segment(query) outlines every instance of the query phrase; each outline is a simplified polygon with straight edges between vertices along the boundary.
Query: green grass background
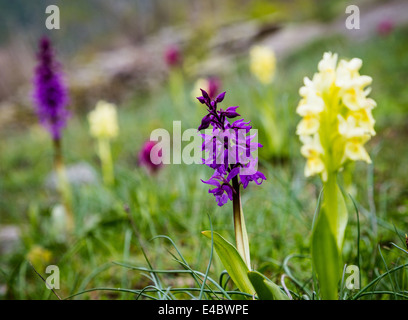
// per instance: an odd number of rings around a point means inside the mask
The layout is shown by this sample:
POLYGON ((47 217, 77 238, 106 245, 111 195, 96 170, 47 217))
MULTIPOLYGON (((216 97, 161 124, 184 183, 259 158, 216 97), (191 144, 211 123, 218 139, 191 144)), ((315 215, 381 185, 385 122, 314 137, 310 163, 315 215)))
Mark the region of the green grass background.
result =
MULTIPOLYGON (((51 262, 60 268, 61 287, 58 293, 62 298, 90 288, 110 288, 141 289, 158 281, 144 272, 123 267, 112 262, 125 262, 137 267, 149 267, 142 253, 142 245, 153 269, 182 269, 173 256, 178 254, 167 238, 150 239, 158 235, 170 236, 191 268, 204 273, 210 258, 211 244, 200 232, 210 229, 210 218, 214 229, 233 242, 232 203, 219 207, 200 179, 209 179, 212 170, 203 165, 167 165, 156 175, 150 175, 137 165, 137 153, 153 129, 161 127, 172 131, 172 120, 182 120, 182 129, 198 127, 205 110, 190 98, 195 79, 185 78, 183 90, 178 93, 184 103, 176 107, 166 84, 150 94, 136 95, 118 107, 120 135, 112 144, 115 165, 116 185, 109 189, 100 184, 73 188, 76 229, 74 237, 68 241, 61 241, 52 226, 51 212, 59 198, 44 187, 44 181, 52 166, 52 145, 46 131, 34 124, 12 133, 2 131, 0 142, 0 208, 1 224, 17 224, 22 230, 22 242, 16 250, 0 257, 0 283, 7 284, 8 289, 3 298, 30 299, 56 299, 27 263, 27 254, 36 244, 53 252, 51 262), (124 209, 124 204, 130 207, 130 219, 124 209)), ((397 29, 388 37, 375 37, 363 44, 350 42, 340 37, 320 40, 279 61, 275 80, 269 89, 273 91, 273 105, 278 111, 287 143, 287 157, 271 158, 260 149, 261 170, 268 179, 260 186, 250 186, 243 193, 243 205, 250 242, 252 261, 255 268, 279 283, 280 276, 289 271, 299 284, 286 279, 286 285, 301 297, 307 291, 313 292, 313 278, 309 249, 312 222, 321 185, 318 179, 306 179, 303 174, 305 161, 300 155, 295 128, 300 118, 294 113, 299 99, 298 91, 305 76, 312 76, 324 51, 337 52, 341 58, 360 57, 363 61, 362 73, 373 77, 372 95, 378 106, 374 111, 377 135, 366 145, 374 164, 357 163, 345 171, 343 185, 348 191, 352 190, 360 212, 359 226, 352 202, 348 198, 349 218, 344 249, 344 262, 349 265, 361 263, 362 287, 389 269, 407 262, 407 254, 393 246, 391 241, 404 248, 404 237, 408 227, 407 174, 408 144, 408 91, 405 86, 408 75, 408 29, 397 29), (360 256, 356 255, 358 242, 360 256)), ((239 112, 259 130, 259 142, 265 144, 266 133, 260 122, 255 92, 260 87, 248 72, 248 61, 242 57, 236 61, 236 70, 222 78, 223 90, 228 91, 223 106, 240 105, 239 112)), ((90 137, 85 113, 74 114, 64 134, 63 145, 66 165, 85 160, 101 173, 95 141, 90 137)), ((407 268, 385 276, 371 289, 377 292, 361 298, 402 299, 407 289, 407 268)), ((161 288, 197 287, 190 275, 177 272, 158 275, 161 288)), ((97 290, 74 297, 82 299, 135 299, 135 292, 97 290)), ((223 268, 215 254, 209 276, 217 280, 223 268)), ((45 265, 40 261, 35 267, 45 277, 45 265)), ((344 288, 342 297, 349 298, 354 293, 344 288)), ((192 298, 186 293, 179 293, 172 298, 192 298)), ((160 293, 153 292, 151 296, 160 297, 160 293)))

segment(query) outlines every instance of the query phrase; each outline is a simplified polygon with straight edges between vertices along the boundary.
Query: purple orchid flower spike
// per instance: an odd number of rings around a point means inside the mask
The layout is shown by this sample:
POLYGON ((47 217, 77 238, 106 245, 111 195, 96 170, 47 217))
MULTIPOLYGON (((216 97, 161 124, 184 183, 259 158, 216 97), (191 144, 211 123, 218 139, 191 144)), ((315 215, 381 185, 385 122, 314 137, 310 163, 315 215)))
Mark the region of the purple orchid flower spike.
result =
POLYGON ((57 176, 57 189, 60 194, 67 218, 67 231, 72 231, 74 227, 74 216, 72 210, 72 198, 70 186, 66 175, 62 149, 62 132, 66 125, 70 114, 67 107, 69 101, 68 90, 63 80, 63 75, 60 63, 56 60, 51 42, 46 36, 39 40, 39 50, 37 54, 38 63, 35 69, 33 83, 34 88, 32 96, 37 115, 40 123, 51 135, 54 149, 54 165, 57 176))
POLYGON ((206 105, 208 113, 204 116, 198 129, 200 131, 206 129, 212 126, 212 134, 203 134, 204 141, 202 149, 209 153, 208 157, 202 162, 214 170, 214 174, 212 178, 202 182, 216 186, 216 188, 208 191, 214 195, 219 206, 226 204, 229 200, 233 201, 233 193, 239 193, 239 186, 242 185, 245 189, 251 181, 259 185, 266 179, 262 173, 256 170, 258 159, 250 156, 250 154, 262 145, 252 141, 257 135, 247 136, 252 128, 249 124, 242 119, 236 121, 231 124, 228 120, 241 116, 237 111, 238 106, 229 107, 225 110, 221 109, 218 110, 218 104, 224 100, 226 92, 220 93, 213 101, 210 96, 205 90, 201 89, 202 96, 196 98, 202 103, 206 105))
POLYGON ((33 96, 39 121, 50 133, 54 140, 60 140, 62 130, 66 125, 67 120, 69 117, 69 113, 66 107, 68 103, 68 91, 63 80, 63 76, 60 65, 55 59, 51 42, 47 37, 43 37, 39 43, 38 64, 35 70, 34 81, 34 89, 33 96))
POLYGON ((208 155, 202 162, 214 170, 213 176, 207 181, 202 180, 203 183, 216 187, 208 190, 214 195, 218 206, 223 206, 230 200, 233 204, 234 225, 236 242, 238 251, 249 269, 251 268, 250 262, 249 243, 247 235, 241 203, 240 190, 242 185, 245 190, 252 181, 259 186, 266 178, 263 173, 257 170, 258 158, 253 156, 252 152, 263 146, 255 141, 256 134, 251 135, 249 131, 253 128, 242 119, 234 121, 232 124, 228 120, 241 116, 237 111, 238 106, 229 107, 225 110, 221 109, 218 110, 218 104, 223 102, 226 93, 222 92, 214 100, 205 90, 201 90, 203 95, 197 98, 201 103, 207 106, 208 113, 204 116, 198 129, 199 132, 212 126, 212 130, 211 134, 206 133, 201 135, 204 139, 202 148, 208 155))

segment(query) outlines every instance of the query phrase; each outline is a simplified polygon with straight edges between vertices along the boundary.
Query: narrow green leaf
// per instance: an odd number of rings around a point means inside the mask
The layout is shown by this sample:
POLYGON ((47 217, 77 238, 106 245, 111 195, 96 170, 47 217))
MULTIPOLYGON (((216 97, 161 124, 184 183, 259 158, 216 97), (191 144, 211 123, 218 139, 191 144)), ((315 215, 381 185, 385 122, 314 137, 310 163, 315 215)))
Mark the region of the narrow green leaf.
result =
POLYGON ((341 256, 346 226, 347 226, 348 214, 344 197, 337 183, 336 174, 331 174, 328 178, 324 185, 323 194, 323 202, 316 222, 313 229, 312 238, 312 256, 313 264, 317 274, 322 299, 338 299, 338 284, 341 278, 342 270, 341 256))
POLYGON ((241 291, 252 295, 255 293, 255 289, 254 289, 252 284, 248 277, 248 272, 249 270, 242 258, 235 247, 229 242, 216 232, 211 233, 211 231, 203 231, 202 234, 208 238, 213 240, 214 246, 219 257, 225 268, 233 281, 238 287, 241 291))
POLYGON ((313 264, 317 272, 322 299, 334 300, 338 299, 337 291, 338 283, 340 279, 341 271, 340 255, 338 249, 336 239, 329 224, 327 217, 327 213, 324 212, 322 208, 316 223, 312 236, 312 254, 313 264))
POLYGON ((248 271, 248 276, 251 282, 255 289, 259 299, 262 300, 289 300, 288 296, 273 282, 260 273, 256 271, 248 271))
MULTIPOLYGON (((343 243, 345 231, 347 225, 348 217, 348 213, 344 197, 337 183, 337 178, 329 178, 325 185, 323 192, 323 196, 322 211, 326 212, 326 217, 333 234, 335 237, 338 249, 338 252, 342 250, 343 243)), ((323 212, 319 213, 322 214, 323 212)))

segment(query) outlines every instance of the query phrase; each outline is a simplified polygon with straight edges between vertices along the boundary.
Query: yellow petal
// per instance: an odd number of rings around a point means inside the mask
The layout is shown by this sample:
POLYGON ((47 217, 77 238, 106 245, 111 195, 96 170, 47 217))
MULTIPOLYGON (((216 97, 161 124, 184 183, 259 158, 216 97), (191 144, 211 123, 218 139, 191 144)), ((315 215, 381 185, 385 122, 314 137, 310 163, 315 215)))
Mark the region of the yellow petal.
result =
POLYGON ((371 163, 371 161, 370 157, 364 147, 362 143, 360 143, 357 141, 351 141, 346 143, 345 150, 345 157, 350 160, 355 161, 361 160, 367 162, 367 163, 371 163))
POLYGON ((315 116, 305 116, 300 122, 297 127, 297 129, 296 134, 301 135, 311 135, 317 132, 319 128, 320 125, 319 118, 315 116))
POLYGON ((307 161, 305 168, 305 172, 304 173, 306 177, 308 177, 321 173, 325 170, 325 166, 323 161, 322 161, 320 157, 310 157, 312 158, 308 158, 307 161))

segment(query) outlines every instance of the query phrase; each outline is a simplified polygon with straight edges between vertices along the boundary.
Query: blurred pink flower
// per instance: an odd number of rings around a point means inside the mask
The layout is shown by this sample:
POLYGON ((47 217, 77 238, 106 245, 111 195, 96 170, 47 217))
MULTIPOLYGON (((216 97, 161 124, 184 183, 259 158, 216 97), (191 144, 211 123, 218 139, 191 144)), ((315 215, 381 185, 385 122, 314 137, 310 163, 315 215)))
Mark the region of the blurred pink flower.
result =
POLYGON ((153 152, 152 151, 153 147, 155 146, 157 142, 152 141, 148 140, 144 144, 138 155, 138 162, 140 166, 144 166, 150 173, 154 173, 158 171, 162 166, 161 160, 162 154, 162 150, 160 149, 157 153, 153 152))
POLYGON ((377 26, 377 30, 378 34, 382 36, 386 36, 390 34, 394 29, 394 23, 389 19, 384 19, 386 20, 382 20, 377 26))
POLYGON ((208 78, 208 94, 212 100, 213 99, 218 95, 221 85, 221 82, 219 78, 214 76, 208 78))
POLYGON ((182 60, 182 55, 181 51, 179 47, 175 45, 171 45, 167 47, 164 54, 164 58, 166 63, 169 67, 173 67, 178 66, 181 64, 182 60))

